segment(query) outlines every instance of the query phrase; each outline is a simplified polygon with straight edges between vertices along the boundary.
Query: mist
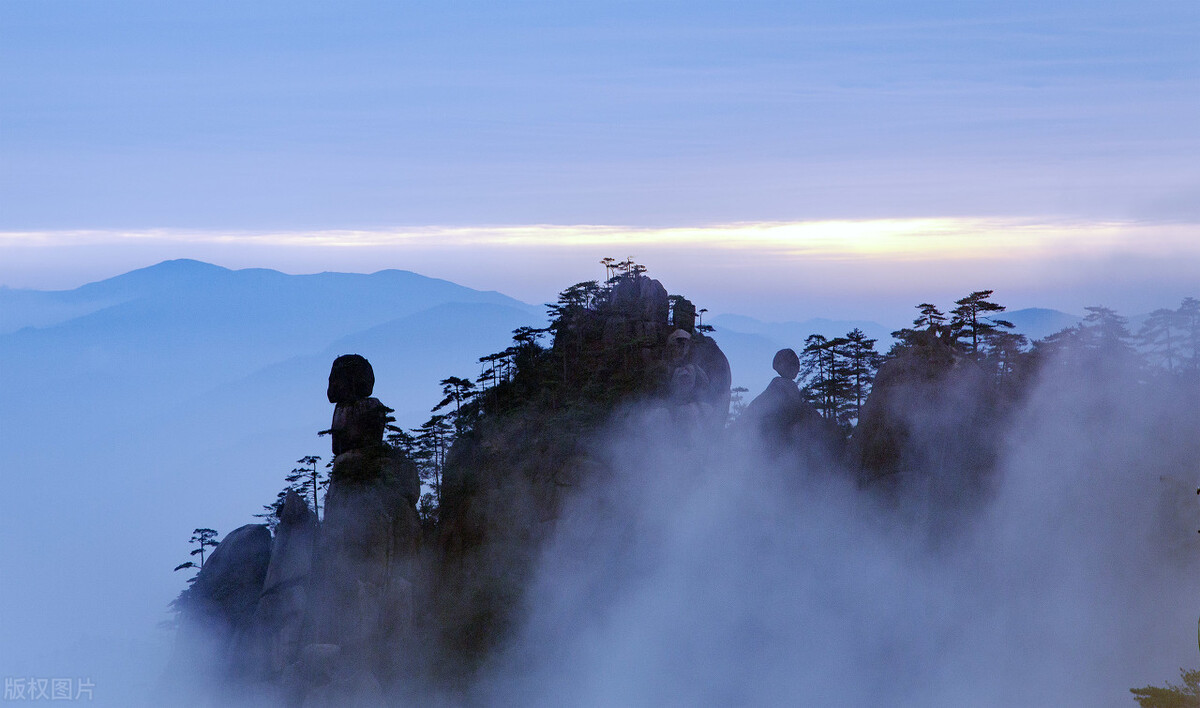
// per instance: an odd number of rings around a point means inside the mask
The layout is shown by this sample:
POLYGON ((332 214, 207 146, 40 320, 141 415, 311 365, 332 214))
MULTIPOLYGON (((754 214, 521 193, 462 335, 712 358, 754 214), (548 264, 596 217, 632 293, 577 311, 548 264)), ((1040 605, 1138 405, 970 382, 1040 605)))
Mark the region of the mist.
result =
MULTIPOLYGON (((396 653, 372 658, 401 668, 387 695, 396 705, 1133 705, 1128 689, 1173 679, 1178 668, 1194 668, 1200 547, 1200 389, 1195 380, 1061 350, 993 421, 979 421, 969 382, 940 391, 942 405, 886 396, 912 429, 923 467, 899 485, 865 483, 858 469, 803 448, 782 453, 738 421, 719 436, 672 424, 661 402, 627 403, 577 450, 571 431, 547 428, 587 469, 548 522, 518 493, 495 497, 495 515, 522 533, 517 553, 490 548, 482 555, 537 560, 514 571, 519 610, 478 667, 439 671, 463 659, 432 634, 455 629, 421 614, 439 587, 436 535, 413 561, 415 630, 396 653), (968 447, 980 437, 996 444, 984 479, 947 464, 946 448, 968 447), (974 434, 947 440, 957 426, 974 434)), ((11 441, 9 491, 19 504, 0 523, 6 575, 0 654, 8 675, 94 681, 96 705, 228 705, 239 690, 185 666, 183 682, 157 695, 169 656, 183 644, 154 624, 169 617, 167 604, 185 582, 169 569, 187 554, 186 530, 205 523, 229 533, 272 497, 284 462, 315 449, 313 431, 329 421, 323 381, 330 357, 349 348, 369 354, 380 370, 380 396, 413 424, 435 398, 437 377, 472 368, 484 338, 499 342, 529 315, 517 303, 412 276, 415 295, 360 298, 385 303, 339 331, 314 315, 352 310, 353 297, 306 311, 313 333, 299 343, 259 333, 282 354, 236 332, 289 323, 255 297, 238 300, 201 287, 204 296, 167 298, 153 287, 132 304, 118 304, 57 325, 3 335, 7 405, 1 411, 11 441), (163 321, 187 321, 194 361, 177 357, 183 340, 164 335, 163 321), (404 301, 414 314, 376 323, 404 301), (278 361, 307 341, 303 354, 278 361)), ((751 398, 766 384, 770 355, 798 323, 759 323, 774 339, 717 326, 738 381, 749 383, 751 398)), ((546 461, 525 439, 497 434, 510 466, 546 461)), ((176 265, 223 278, 291 280, 283 275, 176 265)), ((323 615, 337 620, 362 614, 332 603, 323 615)), ((276 696, 250 695, 244 705, 274 705, 276 696)))
POLYGON ((471 692, 482 705, 1133 705, 1128 689, 1174 677, 1175 669, 1196 664, 1197 551, 1195 484, 1200 466, 1198 391, 1135 383, 1132 373, 1100 363, 1081 371, 1062 362, 1045 366, 1032 393, 1007 422, 998 467, 983 501, 945 524, 937 519, 948 512, 916 490, 901 496, 857 488, 852 474, 839 466, 774 460, 746 435, 703 446, 655 423, 653 412, 632 409, 615 422, 600 448, 613 476, 596 482, 570 505, 539 562, 520 630, 471 692))

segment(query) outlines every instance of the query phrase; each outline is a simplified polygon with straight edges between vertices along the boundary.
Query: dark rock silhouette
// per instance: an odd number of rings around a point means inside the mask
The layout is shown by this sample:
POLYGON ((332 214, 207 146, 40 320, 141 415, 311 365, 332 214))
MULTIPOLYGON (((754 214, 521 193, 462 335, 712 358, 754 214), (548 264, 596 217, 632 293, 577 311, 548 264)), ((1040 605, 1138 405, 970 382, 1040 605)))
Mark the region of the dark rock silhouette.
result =
POLYGON ((799 358, 794 350, 788 348, 779 350, 775 355, 772 362, 772 369, 781 377, 789 381, 794 381, 800 370, 800 363, 799 358))
POLYGON ((367 359, 356 353, 337 357, 331 367, 327 392, 327 397, 330 403, 348 403, 358 399, 366 398, 372 396, 375 379, 373 369, 367 359))
POLYGON ((689 300, 681 296, 676 298, 672 310, 672 325, 677 328, 685 331, 691 333, 695 331, 696 318, 697 312, 693 303, 689 300))
POLYGON ((246 681, 272 682, 278 680, 300 650, 306 609, 309 603, 309 589, 317 529, 317 517, 299 494, 290 489, 282 505, 261 594, 253 617, 239 644, 237 663, 246 681))
POLYGON ((732 374, 728 360, 714 339, 697 332, 692 332, 689 356, 692 362, 704 371, 709 383, 702 397, 713 409, 713 417, 710 422, 710 427, 719 429, 723 427, 728 417, 731 397, 732 374))
POLYGON ((382 444, 387 424, 392 420, 389 415, 393 410, 371 396, 375 380, 373 369, 365 358, 356 354, 338 356, 332 365, 327 392, 328 400, 336 405, 330 430, 332 437, 332 450, 335 456, 348 451, 382 444))
POLYGON ((411 622, 411 563, 420 541, 420 524, 412 498, 411 479, 417 471, 409 465, 400 464, 382 450, 373 454, 353 451, 335 458, 316 560, 318 584, 314 592, 316 605, 339 610, 316 615, 311 627, 311 642, 340 645, 343 655, 368 657, 394 648, 411 622))
POLYGON ((851 442, 850 458, 859 470, 861 483, 869 487, 923 498, 941 510, 965 510, 986 491, 987 481, 994 462, 1003 422, 993 381, 979 365, 936 331, 923 332, 880 367, 851 442))
POLYGON ((713 435, 723 428, 729 410, 731 374, 727 359, 711 338, 697 336, 678 328, 668 338, 666 353, 669 368, 668 395, 672 415, 676 422, 692 429, 702 435, 713 435))
POLYGON ((605 303, 596 310, 582 310, 575 313, 564 323, 567 331, 573 333, 578 341, 589 341, 589 348, 607 350, 622 349, 632 344, 638 354, 643 368, 654 360, 654 350, 669 331, 670 298, 664 286, 658 281, 642 275, 631 275, 622 278, 614 285, 605 303), (594 341, 598 333, 600 341, 594 341))
POLYGON ((262 590, 271 556, 271 533, 265 525, 252 524, 240 527, 226 535, 205 563, 191 589, 191 605, 193 613, 210 623, 210 628, 231 633, 245 624, 255 609, 262 590))
MULTIPOLYGON (((419 473, 413 463, 382 443, 390 409, 376 399, 362 396, 372 392, 374 376, 368 361, 357 354, 337 357, 330 372, 329 399, 336 404, 333 432, 335 452, 313 569, 312 598, 306 617, 304 645, 336 647, 337 669, 331 674, 333 682, 389 686, 401 679, 399 668, 412 627, 413 562, 420 540, 420 523, 415 507, 420 491, 419 473)), ((288 682, 291 692, 319 691, 321 683, 304 684, 312 675, 297 674, 288 682)), ((309 660, 322 652, 314 649, 308 652, 309 660)))
POLYGON ((208 558, 192 585, 179 599, 179 624, 174 650, 153 697, 160 705, 209 705, 212 700, 224 700, 233 682, 254 671, 256 667, 246 665, 245 635, 251 626, 270 563, 272 538, 266 525, 245 525, 229 533, 208 558))
POLYGON ((666 323, 670 310, 670 302, 667 290, 659 281, 640 274, 635 276, 621 278, 613 287, 610 298, 611 309, 616 313, 635 320, 666 323))
POLYGON ((422 531, 415 506, 421 489, 415 463, 381 441, 390 409, 371 396, 375 375, 365 357, 349 355, 336 358, 330 373, 328 397, 336 406, 333 429, 335 454, 322 521, 295 490, 284 496, 274 540, 266 525, 248 525, 233 531, 217 546, 183 600, 176 654, 159 695, 166 704, 328 706, 380 706, 399 690, 412 661, 414 565, 422 531))
POLYGON ((511 374, 479 396, 480 405, 490 405, 454 443, 443 470, 437 539, 421 554, 421 520, 415 508, 422 490, 415 463, 383 442, 392 410, 374 397, 375 374, 369 362, 357 353, 337 357, 331 367, 326 395, 335 408, 330 429, 334 454, 322 520, 297 493, 285 495, 273 543, 264 526, 245 527, 230 535, 210 560, 189 616, 223 618, 220 632, 197 631, 185 641, 205 648, 209 662, 201 680, 214 688, 199 699, 212 704, 311 706, 382 705, 411 696, 417 681, 435 681, 449 687, 476 667, 505 635, 522 601, 533 559, 571 494, 608 473, 603 462, 592 457, 593 435, 624 403, 637 402, 674 424, 681 443, 705 451, 717 440, 729 412, 731 374, 728 362, 715 341, 694 328, 694 306, 680 298, 673 303, 661 282, 630 272, 593 301, 566 304, 551 350, 533 345, 515 354, 511 374))
POLYGON ((565 307, 555 324, 553 346, 523 367, 501 391, 512 397, 451 448, 445 468, 437 543, 440 554, 431 596, 434 631, 439 638, 440 671, 449 683, 474 670, 506 633, 522 602, 529 568, 542 540, 552 531, 566 501, 583 486, 599 483, 609 471, 592 453, 598 447, 592 437, 614 412, 633 402, 643 402, 683 444, 705 449, 717 441, 729 413, 731 376, 728 361, 713 339, 696 330, 686 314, 691 305, 674 297, 675 325, 670 314, 672 299, 659 281, 632 272, 621 276, 590 305, 565 307))
POLYGON ((772 367, 779 375, 770 382, 765 390, 748 405, 739 420, 738 429, 752 431, 767 453, 774 455, 789 454, 802 456, 814 461, 826 459, 836 454, 840 436, 835 426, 823 418, 813 405, 804 398, 795 380, 801 367, 798 356, 793 349, 782 349, 774 356, 772 367))

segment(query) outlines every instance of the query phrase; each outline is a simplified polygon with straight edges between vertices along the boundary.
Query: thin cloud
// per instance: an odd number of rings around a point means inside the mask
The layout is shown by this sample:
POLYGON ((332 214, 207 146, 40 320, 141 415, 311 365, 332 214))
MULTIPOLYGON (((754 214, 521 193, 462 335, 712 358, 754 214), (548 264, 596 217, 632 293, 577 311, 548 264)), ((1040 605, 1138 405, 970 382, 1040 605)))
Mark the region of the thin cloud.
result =
POLYGON ((1106 221, 1094 222, 1040 221, 1025 219, 925 218, 915 219, 831 220, 794 222, 748 222, 692 227, 648 228, 604 225, 436 226, 397 229, 276 231, 138 230, 0 231, 0 249, 35 248, 67 249, 106 244, 148 244, 211 245, 313 249, 407 248, 449 250, 483 246, 537 249, 626 249, 676 247, 757 252, 765 255, 845 259, 850 258, 898 260, 1019 259, 1114 251, 1151 255, 1178 253, 1200 255, 1198 225, 1106 221))

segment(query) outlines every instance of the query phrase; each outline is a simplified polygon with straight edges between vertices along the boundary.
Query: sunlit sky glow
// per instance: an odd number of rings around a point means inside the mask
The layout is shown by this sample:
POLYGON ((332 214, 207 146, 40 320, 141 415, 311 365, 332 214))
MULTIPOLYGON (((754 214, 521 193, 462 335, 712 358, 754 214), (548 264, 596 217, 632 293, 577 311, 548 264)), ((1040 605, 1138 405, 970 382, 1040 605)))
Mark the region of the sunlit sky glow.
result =
POLYGON ((170 257, 191 257, 235 268, 270 266, 293 274, 331 270, 370 272, 386 268, 403 268, 481 288, 499 290, 532 303, 548 301, 567 283, 600 277, 600 256, 635 257, 678 291, 699 299, 715 312, 752 312, 763 318, 788 319, 810 316, 870 317, 901 321, 915 301, 949 299, 982 287, 997 289, 1014 306, 1052 306, 1074 312, 1089 304, 1107 304, 1135 313, 1169 304, 1195 290, 1200 269, 1200 243, 1195 225, 998 219, 939 218, 779 223, 744 223, 688 228, 642 228, 599 226, 428 227, 384 230, 260 231, 187 230, 0 232, 0 278, 14 285, 65 288, 115 274, 134 259, 140 266, 170 257), (59 253, 78 253, 74 267, 55 259, 59 253))
POLYGON ((1046 256, 1086 255, 1128 248, 1147 256, 1200 254, 1200 241, 1195 224, 1083 223, 1038 221, 1027 219, 930 218, 918 219, 833 220, 806 222, 735 223, 702 227, 649 228, 583 225, 475 226, 405 228, 364 230, 258 231, 156 229, 139 231, 95 230, 0 232, 0 249, 72 247, 103 244, 253 245, 292 249, 397 249, 457 249, 484 246, 526 248, 560 247, 580 250, 613 249, 617 252, 657 247, 741 251, 770 257, 909 260, 916 259, 1025 259, 1046 256))

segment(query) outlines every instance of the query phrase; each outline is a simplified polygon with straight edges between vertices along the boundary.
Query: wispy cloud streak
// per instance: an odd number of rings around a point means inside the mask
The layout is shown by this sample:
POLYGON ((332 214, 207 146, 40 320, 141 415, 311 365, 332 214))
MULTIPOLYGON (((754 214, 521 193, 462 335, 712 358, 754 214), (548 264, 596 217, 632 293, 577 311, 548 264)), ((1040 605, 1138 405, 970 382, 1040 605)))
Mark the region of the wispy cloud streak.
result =
POLYGON ((450 249, 484 247, 551 249, 623 249, 677 247, 747 251, 777 256, 888 259, 1023 258, 1117 251, 1156 255, 1173 252, 1200 254, 1200 224, 1091 221, 965 218, 922 218, 906 219, 838 220, 788 222, 746 222, 716 225, 657 228, 605 225, 438 226, 361 230, 240 231, 160 229, 153 230, 0 231, 0 248, 63 248, 109 244, 150 244, 207 245, 312 249, 394 248, 399 249, 450 249))

